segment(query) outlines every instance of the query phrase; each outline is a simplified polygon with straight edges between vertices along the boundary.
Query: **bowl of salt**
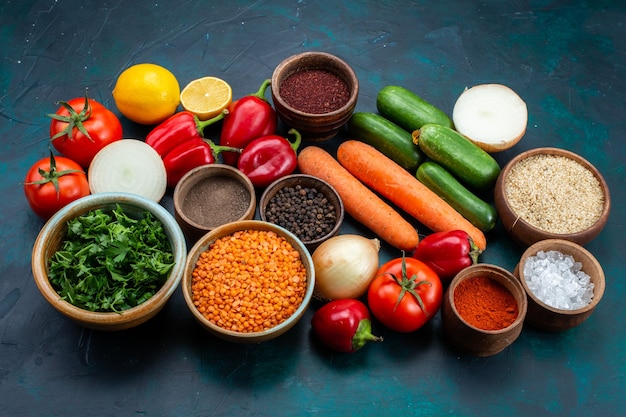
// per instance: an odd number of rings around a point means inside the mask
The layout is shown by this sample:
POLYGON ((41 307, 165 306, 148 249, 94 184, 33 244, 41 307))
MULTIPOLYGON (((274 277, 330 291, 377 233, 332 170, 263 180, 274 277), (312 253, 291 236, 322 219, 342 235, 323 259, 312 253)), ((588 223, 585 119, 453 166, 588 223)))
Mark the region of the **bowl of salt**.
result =
POLYGON ((599 262, 589 251, 576 243, 561 239, 547 239, 535 243, 526 249, 514 271, 514 275, 519 279, 527 295, 528 305, 525 323, 538 329, 551 332, 561 332, 577 326, 587 320, 601 300, 605 289, 605 275, 599 262))

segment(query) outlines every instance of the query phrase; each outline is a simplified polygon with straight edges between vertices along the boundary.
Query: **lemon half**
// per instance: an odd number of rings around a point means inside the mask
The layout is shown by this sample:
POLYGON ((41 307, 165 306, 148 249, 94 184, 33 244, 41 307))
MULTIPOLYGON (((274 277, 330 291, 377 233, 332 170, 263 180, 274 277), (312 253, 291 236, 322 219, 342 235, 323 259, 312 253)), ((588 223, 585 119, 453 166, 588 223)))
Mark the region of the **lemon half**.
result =
POLYGON ((207 120, 218 115, 227 107, 232 103, 232 90, 230 85, 225 81, 216 77, 208 76, 191 81, 182 91, 180 95, 180 101, 183 108, 188 111, 194 114, 201 120, 207 120))

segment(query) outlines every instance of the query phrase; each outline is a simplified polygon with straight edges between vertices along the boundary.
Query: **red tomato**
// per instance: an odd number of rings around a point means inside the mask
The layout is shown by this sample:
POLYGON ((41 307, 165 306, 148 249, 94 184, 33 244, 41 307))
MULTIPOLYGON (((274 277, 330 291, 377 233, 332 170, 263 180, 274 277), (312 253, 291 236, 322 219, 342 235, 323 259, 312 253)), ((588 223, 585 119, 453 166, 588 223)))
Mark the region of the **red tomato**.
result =
POLYGON ((437 313, 441 305, 443 294, 441 281, 435 272, 423 262, 413 258, 407 258, 403 256, 389 261, 381 266, 368 289, 368 305, 373 316, 388 328, 398 332, 411 332, 420 328, 437 313))
POLYGON ((62 102, 56 114, 49 115, 52 119, 50 126, 50 135, 54 148, 64 156, 76 162, 84 168, 88 167, 96 153, 105 146, 115 141, 122 139, 122 125, 116 115, 98 102, 85 96, 84 98, 74 98, 66 103, 62 102))
POLYGON ((29 169, 24 182, 24 191, 30 206, 35 213, 46 220, 63 207, 73 201, 90 194, 88 182, 85 172, 76 162, 64 157, 55 157, 51 154, 50 158, 44 158, 38 161, 29 169))

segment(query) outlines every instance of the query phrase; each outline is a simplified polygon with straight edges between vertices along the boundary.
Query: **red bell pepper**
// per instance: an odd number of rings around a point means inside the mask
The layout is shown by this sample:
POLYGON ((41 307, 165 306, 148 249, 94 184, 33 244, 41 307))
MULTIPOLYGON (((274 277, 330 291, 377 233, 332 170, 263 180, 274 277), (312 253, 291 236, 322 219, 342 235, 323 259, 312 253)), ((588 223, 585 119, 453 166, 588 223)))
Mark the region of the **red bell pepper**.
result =
POLYGON ((456 274, 465 268, 477 263, 481 251, 475 244, 467 232, 459 230, 432 233, 421 240, 413 254, 413 257, 425 263, 435 271, 444 285, 449 283, 456 274))
MULTIPOLYGON (((220 145, 229 146, 242 149, 250 142, 255 139, 261 137, 275 134, 277 123, 277 115, 273 108, 264 97, 267 88, 271 83, 271 79, 266 79, 257 92, 239 99, 231 103, 227 109, 228 113, 224 119, 220 139, 220 145)), ((223 155, 224 162, 235 167, 240 154, 233 152, 225 152, 223 155)))
POLYGON ((173 115, 155 127, 146 137, 145 142, 157 151, 162 158, 173 149, 182 143, 192 138, 202 138, 204 128, 223 119, 227 111, 221 113, 217 116, 202 122, 192 113, 188 111, 182 111, 173 115))
POLYGON ((239 152, 237 148, 216 145, 210 140, 197 137, 192 137, 182 143, 166 154, 163 160, 167 175, 167 183, 169 187, 175 187, 182 177, 191 170, 199 166, 215 163, 220 152, 226 151, 239 152))
POLYGON ((287 133, 295 135, 295 142, 290 142, 287 138, 276 135, 267 136, 255 139, 246 146, 242 151, 237 164, 238 169, 244 173, 256 187, 266 187, 277 179, 290 174, 295 171, 297 164, 297 150, 301 142, 301 135, 297 130, 292 129, 287 133))

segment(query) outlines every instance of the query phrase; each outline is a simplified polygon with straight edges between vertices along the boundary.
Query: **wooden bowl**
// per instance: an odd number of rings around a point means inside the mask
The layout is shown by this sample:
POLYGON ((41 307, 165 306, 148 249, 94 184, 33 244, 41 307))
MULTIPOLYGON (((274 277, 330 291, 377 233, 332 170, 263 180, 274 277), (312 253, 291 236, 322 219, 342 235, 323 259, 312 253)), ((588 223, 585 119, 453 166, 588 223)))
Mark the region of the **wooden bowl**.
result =
POLYGON ((462 352, 472 355, 482 357, 494 355, 502 351, 514 342, 521 333, 527 309, 527 302, 526 295, 518 279, 512 274, 499 266, 487 264, 475 264, 457 274, 446 291, 443 301, 442 314, 442 321, 445 332, 452 345, 462 352), (518 307, 518 314, 516 319, 507 327, 497 330, 484 330, 469 324, 459 313, 454 301, 454 293, 459 284, 465 280, 474 277, 488 277, 502 284, 514 297, 518 307))
POLYGON ((322 141, 327 140, 335 136, 342 126, 346 124, 353 112, 357 102, 359 87, 358 79, 353 69, 344 61, 338 57, 324 52, 305 52, 287 58, 276 67, 271 78, 271 88, 273 103, 278 115, 285 124, 298 130, 302 136, 303 140, 314 141, 322 141), (282 97, 280 91, 282 82, 288 77, 296 72, 305 70, 321 70, 329 72, 337 76, 347 85, 349 92, 349 98, 344 106, 336 110, 325 113, 309 113, 290 106, 282 97))
POLYGON ((184 235, 176 222, 169 212, 156 202, 134 194, 118 193, 98 193, 77 200, 62 209, 46 222, 35 241, 32 253, 32 270, 35 281, 44 298, 59 312, 83 326, 94 329, 111 331, 127 329, 143 323, 157 314, 165 305, 181 281, 187 254, 184 235), (163 286, 150 298, 138 306, 119 312, 91 312, 75 306, 61 298, 48 279, 48 261, 60 247, 67 230, 67 222, 92 210, 99 209, 109 211, 115 208, 118 203, 130 217, 140 218, 145 211, 149 211, 162 223, 174 255, 175 264, 163 286))
POLYGON ((186 304, 196 320, 205 330, 222 339, 233 342, 244 343, 256 343, 271 340, 283 334, 293 327, 303 316, 310 303, 315 284, 315 274, 313 262, 309 253, 303 243, 287 230, 271 223, 255 220, 245 220, 226 224, 215 229, 200 238, 189 252, 182 281, 182 290, 186 304), (299 253, 306 272, 306 291, 302 302, 293 314, 286 320, 274 327, 263 331, 253 332, 239 332, 225 329, 213 323, 201 314, 194 304, 192 296, 192 275, 201 254, 207 250, 219 238, 231 235, 238 231, 244 230, 272 231, 285 238, 299 253))
POLYGON ((537 148, 521 153, 508 162, 502 170, 495 185, 494 198, 495 207, 501 222, 507 233, 519 244, 526 247, 536 242, 547 239, 564 239, 584 245, 594 239, 603 229, 608 219, 611 203, 608 185, 598 170, 589 162, 575 153, 560 148, 537 148), (593 174, 598 181, 603 192, 604 204, 600 217, 594 224, 584 230, 572 233, 555 233, 541 229, 519 216, 513 209, 505 191, 505 186, 507 178, 515 164, 529 157, 542 154, 566 157, 577 162, 593 174))
POLYGON ((175 188, 173 198, 175 216, 190 244, 195 243, 200 237, 221 225, 235 221, 248 220, 254 218, 256 207, 256 196, 254 186, 247 176, 234 167, 224 164, 211 164, 195 168, 183 176, 175 188))
POLYGON ((589 318, 601 300, 605 290, 605 277, 602 267, 595 257, 587 250, 581 246, 571 241, 559 239, 550 239, 537 242, 529 247, 523 254, 513 273, 519 280, 527 295, 528 301, 528 310, 525 322, 538 329, 553 332, 560 332, 577 326, 589 318), (589 275, 594 285, 594 296, 590 304, 582 308, 573 310, 565 310, 552 307, 541 301, 529 288, 523 270, 528 257, 535 256, 540 250, 545 252, 554 250, 566 255, 572 256, 574 260, 582 264, 582 271, 589 275))
POLYGON ((344 216, 344 208, 342 200, 336 190, 329 184, 325 181, 310 175, 300 174, 292 174, 277 180, 268 186, 261 196, 259 204, 260 214, 261 220, 268 221, 267 210, 269 204, 273 197, 282 189, 286 187, 294 187, 299 186, 309 188, 313 188, 325 196, 334 209, 336 222, 330 231, 325 235, 315 239, 308 239, 303 236, 298 236, 297 231, 287 225, 281 225, 299 237, 311 253, 323 242, 337 234, 343 222, 344 216))

